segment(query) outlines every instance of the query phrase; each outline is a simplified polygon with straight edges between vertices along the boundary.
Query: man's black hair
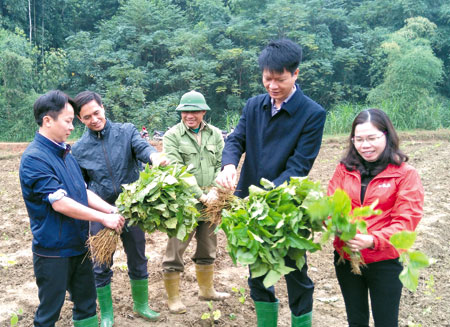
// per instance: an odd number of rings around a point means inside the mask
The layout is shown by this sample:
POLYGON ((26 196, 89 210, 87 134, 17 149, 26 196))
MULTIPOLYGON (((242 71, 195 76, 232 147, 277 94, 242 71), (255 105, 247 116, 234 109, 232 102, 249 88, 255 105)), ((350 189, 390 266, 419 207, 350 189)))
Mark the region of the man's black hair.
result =
POLYGON ((75 108, 75 103, 73 99, 63 92, 59 90, 52 90, 39 97, 35 102, 33 108, 35 120, 38 125, 42 127, 43 121, 43 116, 50 116, 56 121, 61 111, 65 108, 67 103, 71 104, 72 107, 75 108))
POLYGON ((76 104, 76 108, 74 108, 76 116, 80 116, 81 107, 93 100, 95 100, 98 105, 102 107, 102 101, 101 97, 98 93, 91 91, 87 90, 80 93, 76 96, 74 100, 76 104))
POLYGON ((260 55, 258 59, 259 66, 261 71, 268 70, 272 72, 282 73, 286 70, 293 74, 298 67, 302 59, 302 49, 299 45, 288 39, 279 39, 281 40, 272 41, 264 48, 260 55))

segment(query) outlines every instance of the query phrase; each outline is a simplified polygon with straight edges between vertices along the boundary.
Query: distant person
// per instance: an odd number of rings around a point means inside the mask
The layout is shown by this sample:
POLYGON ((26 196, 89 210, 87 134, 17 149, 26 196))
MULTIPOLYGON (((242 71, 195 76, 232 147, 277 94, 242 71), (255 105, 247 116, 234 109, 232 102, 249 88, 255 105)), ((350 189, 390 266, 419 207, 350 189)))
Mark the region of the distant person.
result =
POLYGON ((143 138, 148 140, 149 136, 149 134, 145 126, 142 126, 142 129, 141 134, 142 138, 143 138))
POLYGON ((408 158, 399 148, 399 138, 389 118, 381 109, 368 109, 359 113, 353 122, 346 154, 336 169, 328 187, 328 194, 332 194, 338 189, 342 189, 350 196, 353 208, 371 205, 377 201, 376 209, 380 209, 383 213, 365 218, 368 234, 358 234, 351 240, 345 243, 336 238, 334 242, 335 251, 334 260, 337 278, 344 298, 349 326, 369 326, 369 296, 375 327, 398 327, 398 316, 402 285, 399 279, 399 275, 403 268, 399 260, 399 253, 388 240, 394 233, 402 231, 414 231, 421 218, 423 211, 424 193, 418 173, 413 167, 407 164, 408 158), (361 275, 352 274, 348 254, 342 249, 345 245, 352 251, 360 253, 366 265, 361 267, 361 275), (337 262, 341 256, 346 259, 344 263, 337 262))
POLYGON ((33 140, 22 155, 19 172, 22 193, 30 219, 30 224, 33 237, 32 246, 34 271, 40 302, 34 317, 34 327, 55 326, 65 299, 66 290, 70 293, 70 298, 73 303, 73 322, 75 327, 98 327, 96 312, 96 295, 92 264, 87 254, 86 242, 88 237, 89 221, 94 222, 113 229, 120 230, 124 223, 124 217, 112 212, 114 208, 92 192, 86 188, 79 166, 70 153, 70 146, 65 143, 73 129, 74 101, 62 92, 56 90, 47 93, 38 98, 34 105, 34 116, 39 128, 33 140))
MULTIPOLYGON (((129 123, 114 123, 106 119, 105 112, 100 95, 91 91, 83 91, 75 97, 75 114, 88 129, 74 145, 72 152, 81 168, 89 189, 107 202, 113 205, 121 192, 121 185, 135 182, 139 177, 140 161, 146 163, 160 161, 158 152, 144 139, 140 135, 135 126, 129 123)), ((133 311, 140 316, 149 320, 158 320, 159 314, 148 307, 148 279, 147 264, 148 260, 145 254, 145 233, 137 226, 129 226, 127 221, 125 227, 120 236, 125 250, 133 300, 133 311)), ((111 266, 94 264, 94 270, 98 299, 101 312, 101 327, 112 326, 114 321, 111 290, 111 280, 113 273, 111 266)), ((105 227, 100 224, 91 222, 90 232, 93 236, 105 227)), ((166 160, 162 159, 161 164, 167 164, 166 160)))
MULTIPOLYGON (((295 176, 307 176, 320 149, 326 114, 323 108, 304 94, 296 83, 302 55, 301 47, 287 38, 270 42, 260 55, 258 60, 262 75, 262 82, 268 93, 250 98, 245 105, 242 115, 235 129, 227 138, 222 158, 222 170, 217 179, 218 184, 230 189, 236 189, 235 195, 246 197, 249 193, 249 185, 260 185, 261 177, 270 180, 277 186, 295 176), (237 187, 236 188, 237 173, 236 169, 244 152, 245 158, 237 187)), ((299 271, 295 260, 286 255, 285 264, 295 270, 285 276, 291 313, 292 326, 311 327, 312 319, 313 297, 314 285, 307 273, 306 255, 304 267, 299 271)), ((265 288, 263 284, 264 276, 255 278, 249 277, 250 294, 255 304, 258 326, 272 327, 277 325, 278 309, 278 300, 275 295, 274 287, 265 288)))
MULTIPOLYGON (((221 157, 224 142, 220 130, 204 121, 203 118, 210 109, 201 93, 194 91, 183 94, 176 110, 181 112, 181 122, 176 125, 166 132, 163 138, 163 148, 169 160, 173 163, 187 166, 192 165, 192 172, 196 180, 195 195, 201 203, 205 204, 217 199, 217 191, 214 186, 216 177, 221 167, 221 157)), ((180 274, 184 271, 184 264, 183 255, 194 234, 197 241, 197 248, 192 259, 195 263, 197 281, 199 286, 199 300, 223 300, 229 297, 229 293, 217 292, 214 288, 213 282, 214 270, 214 262, 216 258, 217 237, 214 231, 216 226, 200 219, 197 227, 190 235, 187 241, 183 242, 175 237, 169 238, 162 265, 164 282, 168 297, 169 312, 177 314, 186 312, 186 306, 182 303, 179 293, 180 274)))

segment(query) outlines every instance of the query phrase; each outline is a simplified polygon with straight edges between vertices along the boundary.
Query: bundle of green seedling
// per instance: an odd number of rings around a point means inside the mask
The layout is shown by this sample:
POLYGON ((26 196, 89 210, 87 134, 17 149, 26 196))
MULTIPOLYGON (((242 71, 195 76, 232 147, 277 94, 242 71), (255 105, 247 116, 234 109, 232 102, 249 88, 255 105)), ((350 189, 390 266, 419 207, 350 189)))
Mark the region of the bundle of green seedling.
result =
MULTIPOLYGON (((362 232, 366 232, 365 223, 360 217, 377 213, 369 207, 355 209, 352 214, 350 200, 344 191, 338 190, 334 195, 329 197, 324 195, 318 182, 313 182, 305 178, 292 177, 289 184, 285 183, 277 187, 269 181, 262 179, 261 184, 264 189, 252 185, 249 189, 249 196, 239 201, 234 200, 231 208, 222 210, 222 221, 219 226, 226 234, 228 241, 227 249, 234 263, 238 262, 245 265, 249 265, 252 278, 266 275, 263 282, 266 287, 274 285, 282 276, 287 274, 295 269, 286 266, 284 258, 287 256, 295 262, 298 269, 302 269, 305 262, 304 256, 307 251, 314 252, 321 249, 321 245, 334 234, 345 241, 352 239, 358 230, 362 232), (318 232, 324 232, 321 240, 316 241, 314 235, 318 232)), ((350 251, 350 255, 358 267, 361 262, 360 252, 354 254, 350 251)))
MULTIPOLYGON (((116 202, 119 213, 126 219, 128 226, 138 225, 144 232, 151 233, 157 230, 164 232, 170 237, 176 237, 181 240, 186 240, 197 225, 197 218, 201 215, 196 207, 198 203, 192 191, 192 186, 196 184, 195 178, 186 166, 176 165, 156 166, 151 168, 147 165, 136 182, 122 185, 123 190, 116 202)), ((104 228, 104 231, 87 239, 93 260, 100 264, 109 264, 111 257, 115 250, 119 236, 114 230, 104 228)))
MULTIPOLYGON (((315 219, 323 219, 325 227, 326 228, 322 235, 321 243, 323 244, 331 238, 336 236, 341 240, 346 242, 354 238, 357 232, 367 234, 367 228, 366 221, 362 218, 380 214, 381 210, 374 210, 379 201, 375 201, 371 206, 361 207, 356 207, 352 211, 351 200, 344 190, 337 189, 333 195, 319 199, 310 205, 307 212, 315 219)), ((361 274, 360 267, 365 265, 364 261, 359 251, 352 251, 348 246, 344 245, 342 250, 349 255, 352 272, 356 274, 361 274)), ((341 256, 338 262, 343 262, 343 257, 341 256)))
POLYGON ((222 221, 219 226, 226 234, 228 241, 227 249, 234 263, 238 262, 250 266, 252 278, 266 275, 264 279, 264 285, 268 287, 275 284, 282 276, 294 270, 294 269, 285 265, 284 257, 288 256, 295 261, 297 267, 301 269, 305 263, 304 254, 308 251, 313 252, 320 249, 321 245, 314 241, 314 233, 322 230, 323 219, 312 219, 307 212, 307 207, 311 202, 323 197, 319 183, 313 183, 307 179, 297 178, 291 178, 290 184, 285 183, 275 188, 273 183, 264 179, 260 180, 264 189, 252 185, 249 189, 249 194, 248 198, 232 202, 232 208, 222 210, 222 221))
POLYGON ((191 174, 186 166, 176 165, 159 166, 151 168, 147 165, 144 171, 141 172, 138 180, 132 184, 123 185, 123 190, 116 202, 119 213, 129 220, 128 223, 129 226, 137 225, 147 233, 151 233, 157 230, 164 232, 170 237, 176 237, 180 240, 186 240, 197 225, 197 218, 201 215, 195 206, 199 203, 195 198, 191 187, 196 184, 195 177, 191 174))

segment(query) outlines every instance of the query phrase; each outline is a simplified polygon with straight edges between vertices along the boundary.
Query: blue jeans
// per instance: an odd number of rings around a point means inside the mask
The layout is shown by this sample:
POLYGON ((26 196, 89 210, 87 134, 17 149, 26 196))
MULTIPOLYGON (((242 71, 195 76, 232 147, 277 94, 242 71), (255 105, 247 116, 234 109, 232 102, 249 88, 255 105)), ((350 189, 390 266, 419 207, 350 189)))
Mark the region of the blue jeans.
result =
POLYGON ((94 279, 91 262, 86 254, 66 258, 44 257, 33 254, 33 262, 34 270, 40 303, 35 314, 34 327, 53 327, 59 318, 60 312, 64 302, 66 291, 70 293, 70 298, 73 303, 73 320, 80 320, 88 318, 96 315, 96 293, 94 279))
MULTIPOLYGON (((130 279, 135 280, 148 279, 147 264, 148 260, 145 255, 145 233, 137 226, 126 226, 126 228, 124 227, 120 237, 122 241, 127 258, 128 274, 130 279)), ((94 264, 95 283, 97 288, 105 286, 111 283, 111 279, 113 275, 111 268, 113 264, 113 260, 111 257, 111 266, 94 264)), ((95 222, 90 222, 90 231, 91 235, 95 235, 101 230, 105 228, 101 223, 95 222)))
MULTIPOLYGON (((294 316, 299 316, 311 312, 313 307, 313 300, 314 284, 307 274, 308 267, 306 261, 306 254, 305 257, 305 263, 301 270, 297 268, 295 261, 287 256, 285 258, 285 265, 295 269, 295 270, 284 276, 286 281, 288 294, 289 305, 291 312, 294 316)), ((272 286, 268 288, 264 288, 263 281, 266 275, 256 278, 251 278, 251 271, 249 280, 248 278, 248 282, 250 289, 250 295, 253 300, 260 302, 275 302, 278 300, 275 296, 275 288, 272 286)))
POLYGON ((335 269, 338 281, 344 298, 347 314, 347 320, 350 327, 369 327, 369 304, 368 297, 370 293, 371 305, 375 327, 397 327, 400 300, 402 289, 402 285, 399 279, 399 275, 403 268, 398 259, 388 260, 367 264, 367 267, 361 267, 361 275, 357 275, 351 272, 350 262, 346 259, 344 263, 337 263, 339 255, 335 250, 334 257, 335 269))

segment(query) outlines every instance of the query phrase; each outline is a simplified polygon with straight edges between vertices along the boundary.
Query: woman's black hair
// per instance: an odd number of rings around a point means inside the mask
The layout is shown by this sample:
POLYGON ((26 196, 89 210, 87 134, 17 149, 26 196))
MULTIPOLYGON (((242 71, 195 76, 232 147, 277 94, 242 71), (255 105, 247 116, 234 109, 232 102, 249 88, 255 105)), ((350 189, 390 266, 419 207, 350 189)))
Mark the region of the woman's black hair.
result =
POLYGON ((386 166, 389 164, 393 164, 399 166, 404 162, 408 161, 409 157, 399 149, 399 138, 389 118, 384 111, 374 108, 367 109, 359 113, 353 121, 351 132, 348 141, 348 149, 341 162, 341 163, 345 165, 348 170, 361 170, 364 165, 364 159, 359 154, 352 141, 355 131, 357 125, 369 122, 373 124, 376 128, 385 134, 386 140, 386 146, 377 161, 382 166, 386 166))

